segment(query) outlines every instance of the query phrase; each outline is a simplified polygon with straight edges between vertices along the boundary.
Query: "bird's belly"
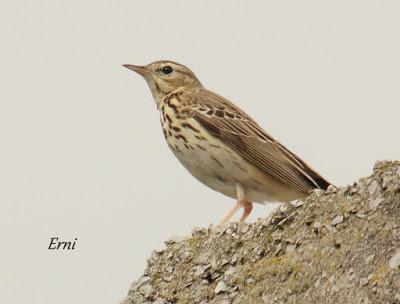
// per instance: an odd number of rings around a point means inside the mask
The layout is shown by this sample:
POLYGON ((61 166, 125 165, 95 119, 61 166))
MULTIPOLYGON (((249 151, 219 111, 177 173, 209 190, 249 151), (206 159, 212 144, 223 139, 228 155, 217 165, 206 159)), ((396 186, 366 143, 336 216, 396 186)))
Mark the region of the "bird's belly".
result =
POLYGON ((245 172, 238 172, 233 168, 234 164, 230 154, 221 148, 216 148, 215 146, 211 146, 207 144, 202 144, 207 151, 200 151, 195 148, 192 150, 182 150, 182 153, 174 153, 178 159, 183 165, 194 177, 207 186, 230 197, 235 198, 236 196, 236 181, 245 179, 245 172))
POLYGON ((183 165, 197 180, 216 191, 233 198, 236 198, 236 184, 238 183, 245 188, 248 199, 254 202, 276 201, 277 199, 274 194, 278 185, 275 185, 273 180, 267 178, 265 173, 244 160, 233 150, 214 137, 205 132, 201 132, 201 126, 196 121, 192 120, 189 125, 194 129, 184 129, 166 136, 167 142, 174 154, 183 165))

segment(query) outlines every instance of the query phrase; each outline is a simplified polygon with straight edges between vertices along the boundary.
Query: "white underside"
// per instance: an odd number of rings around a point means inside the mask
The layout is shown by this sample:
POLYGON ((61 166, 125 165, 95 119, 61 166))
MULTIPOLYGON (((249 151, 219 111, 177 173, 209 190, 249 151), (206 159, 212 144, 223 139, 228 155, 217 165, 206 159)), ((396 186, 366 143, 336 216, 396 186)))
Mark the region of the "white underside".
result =
MULTIPOLYGON (((298 197, 298 194, 272 179, 259 169, 245 161, 234 151, 226 146, 222 146, 220 141, 210 135, 202 134, 207 140, 200 141, 194 137, 195 133, 189 129, 182 133, 187 138, 188 142, 197 142, 208 151, 205 151, 193 145, 194 149, 188 149, 185 145, 183 140, 170 136, 167 140, 170 146, 177 146, 181 152, 177 152, 173 150, 174 154, 187 170, 199 181, 212 189, 232 198, 237 198, 236 188, 238 183, 244 189, 246 198, 250 201, 259 203, 272 202, 288 202, 298 197), (216 163, 215 159, 219 160, 216 163)), ((188 122, 197 129, 202 129, 196 120, 190 119, 188 122)))

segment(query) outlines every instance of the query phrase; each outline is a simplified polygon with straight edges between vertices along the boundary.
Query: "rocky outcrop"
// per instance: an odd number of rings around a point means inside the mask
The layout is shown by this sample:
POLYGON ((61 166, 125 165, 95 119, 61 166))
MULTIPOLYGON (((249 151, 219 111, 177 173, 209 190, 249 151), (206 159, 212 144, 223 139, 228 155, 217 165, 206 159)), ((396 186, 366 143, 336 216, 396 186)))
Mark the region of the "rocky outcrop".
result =
POLYGON ((361 179, 352 186, 337 188, 330 186, 327 191, 314 191, 306 198, 281 207, 269 217, 250 224, 233 223, 225 226, 194 229, 191 236, 183 238, 174 238, 166 242, 166 250, 152 252, 147 268, 143 276, 133 283, 123 304, 137 303, 225 303, 400 303, 400 162, 376 162, 372 175, 361 179))

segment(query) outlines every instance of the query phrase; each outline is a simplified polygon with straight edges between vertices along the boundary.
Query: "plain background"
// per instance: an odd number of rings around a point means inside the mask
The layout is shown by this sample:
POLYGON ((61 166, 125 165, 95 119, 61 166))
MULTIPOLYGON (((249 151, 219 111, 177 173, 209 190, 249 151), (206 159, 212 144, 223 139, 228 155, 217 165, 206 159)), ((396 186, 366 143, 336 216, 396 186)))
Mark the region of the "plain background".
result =
MULTIPOLYGON (((0 96, 0 303, 116 303, 125 296, 131 282, 143 272, 147 258, 153 249, 162 247, 163 241, 175 235, 188 235, 194 226, 206 226, 218 222, 234 201, 208 189, 192 178, 173 156, 164 142, 155 105, 145 81, 120 65, 125 63, 144 64, 161 59, 173 59, 192 68, 206 87, 235 102, 252 116, 270 133, 337 185, 352 183, 371 172, 376 159, 400 159, 399 127, 400 35, 399 1, 393 1, 120 1, 42 1, 2 0, 0 6, 0 79, 1 83, 0 96), (47 247, 52 236, 67 240, 78 239, 75 251, 48 251, 47 247)), ((265 216, 271 208, 258 206, 250 220, 265 216)))

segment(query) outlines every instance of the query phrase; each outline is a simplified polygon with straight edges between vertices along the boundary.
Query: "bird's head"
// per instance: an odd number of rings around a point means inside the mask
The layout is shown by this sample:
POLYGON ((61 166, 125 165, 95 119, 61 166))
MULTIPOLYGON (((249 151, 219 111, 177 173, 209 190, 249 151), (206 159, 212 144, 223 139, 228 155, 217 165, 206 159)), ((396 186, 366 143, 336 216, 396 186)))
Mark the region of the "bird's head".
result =
POLYGON ((139 66, 127 64, 123 65, 125 67, 136 72, 145 78, 155 99, 157 103, 169 93, 176 89, 180 88, 189 89, 202 88, 202 85, 191 70, 185 66, 172 61, 157 61, 144 66, 139 66))

